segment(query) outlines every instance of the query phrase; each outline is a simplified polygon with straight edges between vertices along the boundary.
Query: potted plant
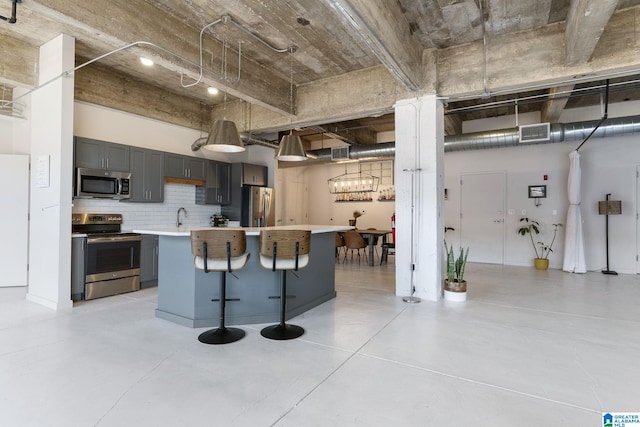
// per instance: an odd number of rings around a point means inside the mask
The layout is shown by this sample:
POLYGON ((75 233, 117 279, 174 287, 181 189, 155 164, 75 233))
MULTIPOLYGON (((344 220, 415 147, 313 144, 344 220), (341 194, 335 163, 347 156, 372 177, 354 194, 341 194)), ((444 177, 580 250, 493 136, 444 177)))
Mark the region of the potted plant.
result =
POLYGON ((357 218, 358 218, 363 215, 362 214, 360 211, 356 210, 354 210, 353 213, 353 219, 350 219, 349 221, 349 225, 355 227, 356 225, 357 218))
POLYGON ((453 246, 448 247, 445 240, 445 250, 447 255, 446 270, 446 276, 444 290, 444 296, 446 300, 459 302, 466 301, 466 293, 467 283, 464 279, 464 275, 469 249, 468 247, 465 251, 462 247, 458 257, 455 256, 453 246))
POLYGON ((541 241, 535 242, 534 243, 533 234, 540 235, 540 225, 538 221, 526 217, 522 217, 520 222, 525 224, 518 229, 518 233, 523 236, 528 234, 536 255, 534 261, 535 269, 544 270, 548 269, 549 262, 548 258, 550 253, 553 252, 552 248, 555 241, 558 230, 564 224, 558 223, 553 224, 553 236, 549 245, 541 241))

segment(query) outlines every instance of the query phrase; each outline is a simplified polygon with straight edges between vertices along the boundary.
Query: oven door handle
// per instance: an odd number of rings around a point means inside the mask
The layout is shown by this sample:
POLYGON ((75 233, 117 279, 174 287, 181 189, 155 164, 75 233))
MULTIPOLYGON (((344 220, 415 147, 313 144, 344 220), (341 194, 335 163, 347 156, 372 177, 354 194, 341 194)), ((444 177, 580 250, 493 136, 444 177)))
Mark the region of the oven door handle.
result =
POLYGON ((116 242, 139 241, 143 240, 140 234, 139 236, 126 236, 118 237, 120 236, 106 237, 89 237, 87 240, 87 244, 95 243, 116 242))

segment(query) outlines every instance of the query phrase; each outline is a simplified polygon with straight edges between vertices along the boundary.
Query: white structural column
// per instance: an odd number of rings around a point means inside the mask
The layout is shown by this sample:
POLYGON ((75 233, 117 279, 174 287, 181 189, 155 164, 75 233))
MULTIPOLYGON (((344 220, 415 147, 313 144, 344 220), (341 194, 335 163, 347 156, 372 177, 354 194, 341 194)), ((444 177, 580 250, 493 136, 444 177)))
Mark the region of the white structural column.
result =
MULTIPOLYGON (((27 299, 54 309, 72 308, 70 293, 72 179, 74 79, 72 75, 60 78, 34 92, 31 96, 31 166, 29 256, 29 281, 27 299)), ((62 34, 41 47, 39 58, 39 84, 42 85, 74 67, 75 38, 62 34)))
POLYGON ((395 176, 396 200, 396 294, 402 296, 410 295, 413 287, 415 291, 414 295, 422 299, 435 301, 441 298, 443 278, 443 246, 444 224, 443 214, 444 138, 444 117, 442 104, 435 95, 426 95, 418 98, 399 101, 395 106, 395 176))

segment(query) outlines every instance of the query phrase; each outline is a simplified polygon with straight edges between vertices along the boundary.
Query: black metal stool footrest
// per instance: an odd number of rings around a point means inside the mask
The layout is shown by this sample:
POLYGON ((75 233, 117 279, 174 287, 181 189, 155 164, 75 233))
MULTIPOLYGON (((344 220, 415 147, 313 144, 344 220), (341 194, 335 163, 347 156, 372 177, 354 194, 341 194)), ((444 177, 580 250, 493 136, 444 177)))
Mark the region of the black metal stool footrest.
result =
MULTIPOLYGON (((295 295, 288 295, 287 294, 286 299, 294 299, 298 297, 295 295)), ((279 296, 269 296, 268 299, 279 299, 282 297, 278 295, 279 296)))

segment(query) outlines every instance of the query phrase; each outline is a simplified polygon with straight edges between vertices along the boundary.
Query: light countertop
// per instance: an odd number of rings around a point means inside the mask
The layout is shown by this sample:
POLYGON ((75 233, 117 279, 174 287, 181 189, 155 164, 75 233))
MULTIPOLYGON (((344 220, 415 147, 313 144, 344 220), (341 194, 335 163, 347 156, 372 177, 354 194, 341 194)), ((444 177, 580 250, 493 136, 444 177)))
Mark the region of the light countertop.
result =
MULTIPOLYGON (((355 227, 347 226, 319 225, 313 225, 305 224, 303 225, 273 226, 274 227, 233 227, 221 228, 224 229, 240 229, 245 231, 247 236, 258 236, 261 230, 309 230, 313 234, 337 232, 352 229, 355 227)), ((199 230, 214 229, 214 227, 168 227, 165 228, 134 229, 131 231, 142 234, 149 234, 165 236, 183 237, 190 236, 190 232, 193 230, 199 230)))

